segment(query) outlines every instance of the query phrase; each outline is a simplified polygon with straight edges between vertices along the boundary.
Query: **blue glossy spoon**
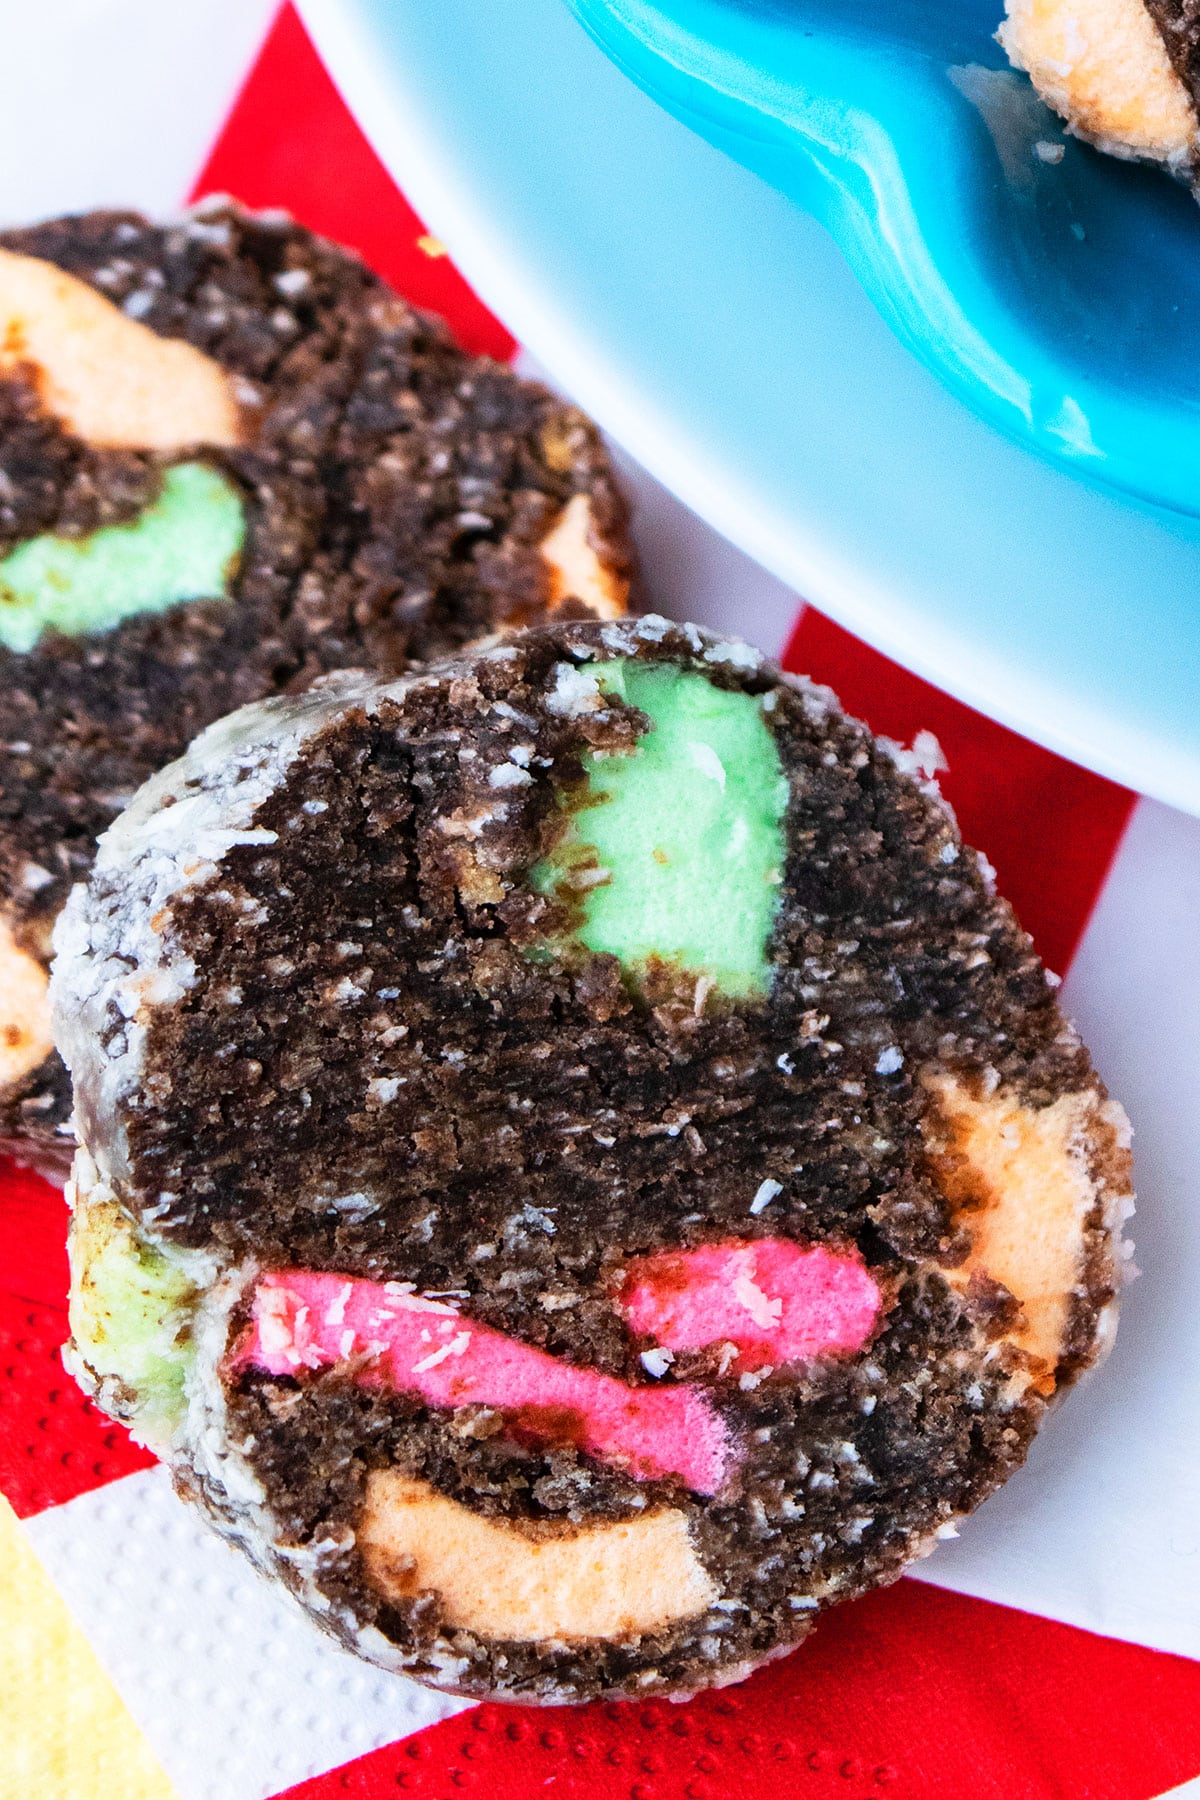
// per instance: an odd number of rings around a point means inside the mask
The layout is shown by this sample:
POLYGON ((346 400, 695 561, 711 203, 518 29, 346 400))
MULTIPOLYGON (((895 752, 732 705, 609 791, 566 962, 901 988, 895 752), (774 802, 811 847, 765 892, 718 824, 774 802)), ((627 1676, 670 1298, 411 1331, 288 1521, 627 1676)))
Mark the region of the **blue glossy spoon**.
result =
POLYGON ((1187 191, 1158 170, 1119 163, 1071 139, 994 42, 1002 0, 881 0, 864 9, 833 0, 568 0, 583 24, 624 71, 677 117, 789 195, 826 224, 872 300, 895 331, 969 406, 1040 455, 1158 505, 1200 516, 1200 209, 1187 191))

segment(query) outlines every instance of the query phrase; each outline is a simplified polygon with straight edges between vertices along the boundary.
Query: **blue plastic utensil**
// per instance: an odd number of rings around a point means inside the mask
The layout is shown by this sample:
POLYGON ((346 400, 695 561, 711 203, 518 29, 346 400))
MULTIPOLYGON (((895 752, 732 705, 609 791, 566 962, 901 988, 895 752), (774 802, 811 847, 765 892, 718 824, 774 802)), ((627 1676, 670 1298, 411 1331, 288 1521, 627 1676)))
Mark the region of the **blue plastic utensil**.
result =
POLYGON ((622 69, 668 110, 821 219, 889 325, 964 401, 1018 441, 1075 471, 1170 508, 1200 515, 1200 210, 1188 192, 1158 170, 1119 163, 1070 138, 994 43, 1002 0, 888 0, 853 8, 836 0, 568 0, 583 24, 622 69))

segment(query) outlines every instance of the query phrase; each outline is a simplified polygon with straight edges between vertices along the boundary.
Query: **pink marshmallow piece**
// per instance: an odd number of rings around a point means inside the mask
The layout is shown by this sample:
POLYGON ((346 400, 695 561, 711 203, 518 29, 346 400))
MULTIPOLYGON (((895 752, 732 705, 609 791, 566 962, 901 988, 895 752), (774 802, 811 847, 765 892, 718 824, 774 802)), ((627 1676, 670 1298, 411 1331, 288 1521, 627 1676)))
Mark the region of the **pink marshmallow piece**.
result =
POLYGON ((619 1306, 630 1329, 669 1350, 698 1349, 725 1342, 734 1345, 741 1368, 748 1370, 858 1351, 873 1332, 882 1305, 879 1288, 857 1254, 804 1246, 779 1238, 720 1243, 691 1250, 657 1252, 631 1261, 619 1306))
POLYGON ((373 1282, 330 1273, 295 1270, 264 1274, 255 1289, 251 1325, 231 1359, 233 1369, 255 1367, 275 1375, 297 1375, 362 1357, 361 1382, 419 1393, 430 1405, 452 1409, 475 1403, 506 1411, 515 1430, 537 1441, 568 1439, 599 1461, 619 1467, 638 1481, 674 1475, 699 1494, 718 1490, 735 1456, 721 1414, 695 1385, 684 1383, 639 1388, 596 1370, 574 1366, 468 1317, 446 1302, 417 1294, 410 1284, 373 1282))

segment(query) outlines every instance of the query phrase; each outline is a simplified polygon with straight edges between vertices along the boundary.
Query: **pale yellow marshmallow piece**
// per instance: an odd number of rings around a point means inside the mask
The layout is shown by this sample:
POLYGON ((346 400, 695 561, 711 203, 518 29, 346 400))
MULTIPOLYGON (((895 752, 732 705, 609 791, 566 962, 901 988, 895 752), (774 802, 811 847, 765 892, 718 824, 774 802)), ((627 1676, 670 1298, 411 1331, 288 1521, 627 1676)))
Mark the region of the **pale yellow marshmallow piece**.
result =
POLYGON ((942 1186, 958 1210, 955 1223, 970 1233, 971 1249, 966 1263, 945 1273, 951 1284, 964 1289, 976 1271, 1004 1285, 1022 1305, 1022 1319, 1006 1336, 1033 1360, 1033 1384, 1051 1391, 1069 1323, 1071 1299, 1084 1277, 1085 1226, 1098 1198, 1089 1163, 1089 1147, 1095 1140, 1101 1102, 1091 1092, 1068 1094, 1041 1110, 1026 1106, 1004 1089, 978 1099, 947 1075, 926 1075, 925 1084, 937 1098, 938 1110, 930 1127, 942 1186))
POLYGON ((95 446, 169 452, 200 445, 232 447, 241 440, 241 416, 229 378, 215 361, 188 343, 162 336, 126 315, 91 286, 45 261, 0 249, 0 371, 32 364, 42 405, 76 436, 95 446))
POLYGON ((1152 157, 1176 165, 1187 164, 1197 150, 1198 121, 1190 96, 1173 67, 1161 37, 1142 0, 1007 0, 1008 19, 997 34, 1012 63, 1028 71, 1039 93, 1081 133, 1115 154, 1152 157))
POLYGON ((551 573, 550 610, 554 611, 571 596, 580 601, 598 618, 607 620, 622 617, 627 607, 628 584, 604 564, 592 544, 590 503, 586 494, 575 494, 539 547, 551 573))
POLYGON ((11 1086, 39 1065, 53 1050, 48 997, 48 975, 39 962, 18 945, 10 928, 0 920, 0 1087, 11 1086))
POLYGON ((512 1525, 485 1518, 424 1483, 392 1470, 371 1473, 356 1539, 370 1577, 384 1594, 399 1599, 429 1588, 438 1592, 447 1622, 487 1638, 522 1641, 607 1639, 650 1632, 701 1613, 717 1598, 717 1590, 693 1549, 684 1513, 672 1508, 544 1539, 534 1539, 512 1525))

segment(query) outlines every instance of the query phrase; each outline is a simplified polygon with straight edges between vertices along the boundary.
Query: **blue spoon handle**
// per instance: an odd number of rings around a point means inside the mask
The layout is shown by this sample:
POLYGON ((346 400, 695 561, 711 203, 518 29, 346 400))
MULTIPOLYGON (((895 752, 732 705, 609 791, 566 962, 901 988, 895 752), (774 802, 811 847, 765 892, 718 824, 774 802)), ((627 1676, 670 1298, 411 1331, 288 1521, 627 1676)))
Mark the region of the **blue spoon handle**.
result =
POLYGON ((790 172, 796 198, 823 220, 838 209, 840 194, 855 164, 860 123, 845 97, 861 89, 863 72, 853 46, 802 33, 796 24, 752 15, 701 0, 667 10, 649 0, 569 0, 580 21, 612 59, 670 110, 707 136, 736 140, 740 160, 786 152, 796 165, 790 172))
POLYGON ((786 19, 706 0, 666 9, 648 0, 570 0, 580 20, 613 58, 672 112, 784 190, 827 226, 883 315, 912 348, 946 372, 986 383, 998 401, 1015 408, 1023 425, 1030 421, 1030 392, 994 342, 972 326, 974 316, 995 314, 991 295, 976 293, 977 272, 961 252, 975 234, 976 183, 960 158, 944 153, 957 94, 947 82, 941 108, 924 105, 917 134, 905 130, 902 148, 897 142, 896 96, 904 93, 918 53, 882 39, 841 38, 825 24, 819 32, 804 31, 802 7, 786 19), (919 214, 912 196, 928 191, 937 193, 937 209, 919 214), (953 287, 944 276, 947 260, 955 275, 953 287))
POLYGON ((1191 321, 1200 298, 1200 217, 1180 216, 1190 203, 1150 175, 1118 168, 1077 146, 1041 158, 1038 147, 1062 143, 1062 130, 1023 77, 1008 69, 992 37, 1000 0, 939 6, 930 0, 889 0, 864 20, 817 0, 568 0, 579 20, 619 67, 678 118, 790 196, 828 228, 869 296, 898 336, 971 407, 1037 453, 1162 505, 1200 513, 1200 391, 1191 321), (1128 280, 1143 245, 1149 249, 1138 284, 1128 280))

